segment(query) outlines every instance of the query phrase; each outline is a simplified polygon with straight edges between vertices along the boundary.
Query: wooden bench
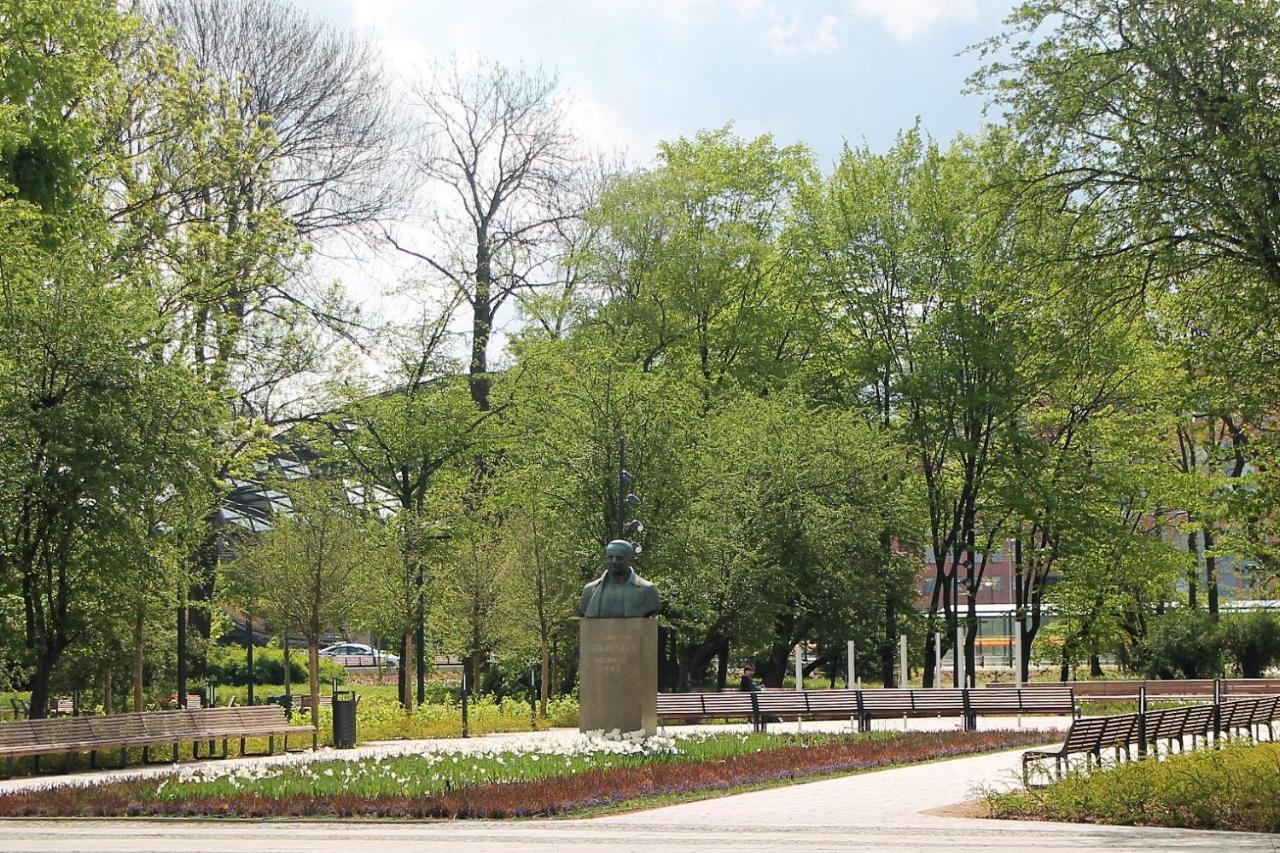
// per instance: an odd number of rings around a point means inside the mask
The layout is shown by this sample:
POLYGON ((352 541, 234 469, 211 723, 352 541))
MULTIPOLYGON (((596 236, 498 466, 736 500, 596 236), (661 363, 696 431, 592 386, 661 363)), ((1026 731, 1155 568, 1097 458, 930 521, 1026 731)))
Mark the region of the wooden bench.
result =
POLYGON ((1037 750, 1025 751, 1022 755, 1022 777, 1024 785, 1029 785, 1029 770, 1032 763, 1051 758, 1055 760, 1055 773, 1057 778, 1062 778, 1064 763, 1069 768, 1070 757, 1074 755, 1084 755, 1087 764, 1091 756, 1100 756, 1102 737, 1107 718, 1102 717, 1076 719, 1068 731, 1062 747, 1053 751, 1037 750))
POLYGON ((1157 753, 1160 741, 1166 742, 1166 751, 1171 751, 1173 743, 1177 743, 1180 751, 1186 751, 1186 738, 1190 737, 1192 747, 1196 746, 1196 737, 1207 742, 1213 731, 1215 707, 1211 705, 1196 705, 1150 711, 1146 713, 1145 728, 1145 738, 1153 752, 1157 753))
POLYGON ((725 692, 721 693, 660 693, 657 697, 657 714, 659 721, 678 721, 686 723, 743 718, 750 719, 758 729, 760 716, 756 703, 757 692, 725 692))
POLYGON ((1250 698, 1225 701, 1218 706, 1219 710, 1218 731, 1230 734, 1245 732, 1251 737, 1255 737, 1262 726, 1266 727, 1270 737, 1274 739, 1273 721, 1277 715, 1277 707, 1280 703, 1280 696, 1259 696, 1250 698))
MULTIPOLYGON (((267 704, 277 705, 281 707, 288 707, 291 713, 302 713, 310 710, 310 693, 295 693, 275 695, 268 698, 267 704)), ((330 693, 321 692, 319 696, 319 709, 332 708, 332 697, 330 693)))
POLYGON ((1197 739, 1208 745, 1211 735, 1216 740, 1219 734, 1244 732, 1254 738, 1264 725, 1274 740, 1274 721, 1280 714, 1280 696, 1256 696, 1227 702, 1162 709, 1143 713, 1079 719, 1074 722, 1062 747, 1053 751, 1028 751, 1022 755, 1022 772, 1024 784, 1028 784, 1029 764, 1054 757, 1057 778, 1061 778, 1064 766, 1072 755, 1084 754, 1087 768, 1093 758, 1101 763, 1102 749, 1115 748, 1117 762, 1122 752, 1131 760, 1130 745, 1138 743, 1140 756, 1151 746, 1151 754, 1157 755, 1160 741, 1166 742, 1166 751, 1171 751, 1173 742, 1178 743, 1180 751, 1185 751, 1187 737, 1194 748, 1197 739))
POLYGON ((657 698, 657 714, 660 721, 698 722, 713 719, 750 718, 759 730, 770 720, 789 719, 805 720, 848 719, 855 721, 860 731, 869 731, 873 719, 960 717, 966 729, 974 729, 979 715, 1052 715, 1075 716, 1076 706, 1072 687, 1055 687, 1046 689, 973 690, 961 688, 788 691, 770 690, 756 692, 659 694, 657 698))
POLYGON ((129 748, 143 748, 143 762, 150 762, 150 748, 157 746, 172 746, 172 762, 177 762, 180 743, 192 743, 194 756, 200 758, 200 743, 209 742, 209 757, 226 757, 229 739, 239 739, 242 755, 246 738, 268 737, 268 750, 262 754, 274 754, 276 736, 283 736, 283 747, 287 752, 289 734, 311 734, 314 742, 315 728, 305 725, 291 725, 278 705, 248 707, 177 710, 90 717, 69 717, 52 719, 0 722, 0 758, 6 758, 8 775, 12 775, 15 759, 31 757, 39 773, 39 757, 89 752, 92 766, 97 767, 97 752, 110 749, 121 749, 121 767, 125 766, 129 748), (222 755, 215 755, 214 743, 222 741, 222 755))

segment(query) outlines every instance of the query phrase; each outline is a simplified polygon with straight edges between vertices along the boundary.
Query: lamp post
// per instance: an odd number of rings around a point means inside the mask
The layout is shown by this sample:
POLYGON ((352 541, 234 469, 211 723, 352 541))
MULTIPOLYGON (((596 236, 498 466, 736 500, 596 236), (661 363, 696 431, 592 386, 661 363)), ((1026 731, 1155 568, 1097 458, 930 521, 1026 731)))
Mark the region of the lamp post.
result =
MULTIPOLYGON (((619 458, 618 495, 616 516, 617 522, 617 538, 631 540, 640 536, 644 530, 642 522, 637 518, 627 519, 628 514, 640 506, 641 499, 630 490, 635 478, 633 474, 626 469, 626 437, 619 439, 619 458)), ((636 552, 640 552, 640 546, 634 543, 636 552)))

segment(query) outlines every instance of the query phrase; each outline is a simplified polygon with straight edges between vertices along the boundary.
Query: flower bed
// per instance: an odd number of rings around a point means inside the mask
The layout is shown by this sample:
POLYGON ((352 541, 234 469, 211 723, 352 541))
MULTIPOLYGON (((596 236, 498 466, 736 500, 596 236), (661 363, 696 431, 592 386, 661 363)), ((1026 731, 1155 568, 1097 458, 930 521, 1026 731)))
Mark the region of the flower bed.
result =
POLYGON ((727 790, 1045 742, 1045 733, 1032 731, 950 732, 861 735, 735 735, 637 740, 581 739, 548 749, 531 747, 478 752, 396 756, 370 760, 189 768, 163 779, 136 779, 82 787, 57 787, 0 796, 0 816, 223 816, 256 817, 351 816, 413 818, 499 818, 555 815, 639 799, 727 790))
POLYGON ((989 794, 985 800, 991 817, 1280 833, 1280 744, 1233 742, 1220 749, 1210 749, 1153 760, 1132 762, 1088 774, 1072 775, 1044 788, 989 794))

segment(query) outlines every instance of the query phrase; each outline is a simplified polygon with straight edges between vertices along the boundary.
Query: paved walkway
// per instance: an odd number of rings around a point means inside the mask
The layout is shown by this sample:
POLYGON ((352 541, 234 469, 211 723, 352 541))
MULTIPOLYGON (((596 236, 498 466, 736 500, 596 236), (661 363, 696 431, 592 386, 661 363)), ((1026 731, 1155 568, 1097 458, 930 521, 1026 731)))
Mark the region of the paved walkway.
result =
POLYGON ((578 853, 610 851, 659 851, 711 853, 764 850, 841 851, 1033 851, 1048 853, 1071 851, 1277 851, 1271 836, 1260 835, 978 820, 929 813, 972 797, 980 786, 1015 783, 1019 750, 863 774, 591 820, 396 822, 329 821, 325 822, 113 821, 0 821, 0 850, 85 851, 346 851, 352 849, 430 853, 464 850, 478 853, 524 849, 578 853))

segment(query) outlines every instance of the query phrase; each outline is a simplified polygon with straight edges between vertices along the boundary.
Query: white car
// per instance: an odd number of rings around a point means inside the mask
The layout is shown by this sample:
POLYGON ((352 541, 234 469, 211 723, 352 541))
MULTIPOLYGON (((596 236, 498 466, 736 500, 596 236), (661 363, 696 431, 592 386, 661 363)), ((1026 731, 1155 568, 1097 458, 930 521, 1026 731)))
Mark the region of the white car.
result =
POLYGON ((375 667, 379 666, 395 668, 399 666, 400 660, 398 656, 374 648, 366 644, 349 642, 336 644, 320 650, 319 655, 329 658, 339 665, 346 667, 375 667))

